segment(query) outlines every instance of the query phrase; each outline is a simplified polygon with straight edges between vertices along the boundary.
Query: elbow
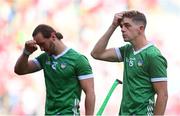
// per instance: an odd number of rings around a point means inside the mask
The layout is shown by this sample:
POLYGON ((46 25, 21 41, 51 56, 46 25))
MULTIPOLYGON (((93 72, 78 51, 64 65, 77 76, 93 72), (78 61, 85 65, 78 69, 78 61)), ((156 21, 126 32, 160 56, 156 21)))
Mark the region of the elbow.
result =
POLYGON ((94 59, 98 59, 98 54, 93 51, 92 50, 91 55, 94 59))
POLYGON ((95 54, 92 50, 91 52, 91 56, 94 58, 95 58, 95 54))
POLYGON ((161 98, 163 100, 164 100, 165 103, 169 102, 168 101, 168 94, 163 94, 161 98))
POLYGON ((14 73, 16 73, 18 75, 23 75, 24 73, 20 71, 15 67, 14 69, 14 73))
POLYGON ((88 90, 84 90, 84 92, 86 95, 87 96, 92 97, 90 98, 95 99, 95 94, 94 87, 92 90, 92 88, 88 90))
POLYGON ((22 75, 18 70, 14 69, 14 73, 16 73, 18 75, 22 75))
POLYGON ((157 94, 159 98, 167 102, 168 100, 168 93, 166 91, 165 93, 157 94))

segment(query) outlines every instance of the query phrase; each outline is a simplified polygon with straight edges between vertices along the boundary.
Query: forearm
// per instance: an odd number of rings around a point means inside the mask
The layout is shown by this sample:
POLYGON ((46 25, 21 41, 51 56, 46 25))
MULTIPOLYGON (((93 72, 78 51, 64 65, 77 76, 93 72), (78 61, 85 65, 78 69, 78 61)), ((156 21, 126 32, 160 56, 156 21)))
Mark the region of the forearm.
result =
POLYGON ((28 66, 28 60, 29 56, 24 54, 24 52, 19 58, 16 63, 15 65, 14 72, 17 74, 21 75, 26 73, 26 70, 28 66))
POLYGON ((91 53, 93 55, 95 55, 103 52, 106 48, 110 38, 115 30, 117 28, 115 26, 111 25, 105 33, 96 44, 94 48, 91 53))
POLYGON ((95 100, 95 94, 93 93, 89 94, 91 93, 87 93, 85 99, 85 114, 88 115, 93 115, 94 114, 95 100))
POLYGON ((156 103, 155 106, 154 115, 164 115, 165 111, 168 98, 168 95, 157 95, 156 103))

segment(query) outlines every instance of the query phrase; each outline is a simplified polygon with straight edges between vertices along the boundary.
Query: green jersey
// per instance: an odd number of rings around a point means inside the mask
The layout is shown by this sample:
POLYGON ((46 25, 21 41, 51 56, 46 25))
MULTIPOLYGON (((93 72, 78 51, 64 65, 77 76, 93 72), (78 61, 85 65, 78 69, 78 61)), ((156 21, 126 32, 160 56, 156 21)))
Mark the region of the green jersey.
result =
POLYGON ((79 80, 85 79, 93 77, 92 73, 92 69, 86 57, 78 53, 72 49, 66 49, 64 52, 56 56, 51 55, 51 56, 46 53, 44 53, 37 57, 34 61, 39 67, 39 68, 43 69, 45 78, 46 92, 45 114, 52 115, 79 115, 80 113, 79 109, 79 105, 81 94, 82 89, 81 88, 79 80))
POLYGON ((124 63, 123 85, 123 92, 120 111, 118 115, 153 115, 154 104, 155 100, 154 99, 155 91, 152 84, 154 82, 163 81, 167 81, 167 63, 166 59, 162 56, 160 52, 154 45, 150 44, 147 45, 141 49, 137 51, 134 51, 132 45, 128 44, 120 48, 115 49, 118 57, 119 57, 120 61, 123 61, 124 63))

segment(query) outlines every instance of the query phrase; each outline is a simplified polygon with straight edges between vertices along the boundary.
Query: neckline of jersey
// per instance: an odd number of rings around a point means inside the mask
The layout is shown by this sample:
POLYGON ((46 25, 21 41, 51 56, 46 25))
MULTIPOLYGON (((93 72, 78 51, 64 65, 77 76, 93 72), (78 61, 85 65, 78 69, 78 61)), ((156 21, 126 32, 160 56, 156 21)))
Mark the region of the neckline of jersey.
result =
POLYGON ((141 52, 145 49, 146 49, 154 44, 151 43, 149 43, 140 49, 136 51, 133 49, 133 51, 134 55, 135 55, 141 52))
POLYGON ((58 55, 53 55, 51 56, 55 59, 57 59, 62 56, 69 51, 70 48, 66 48, 63 52, 58 55))

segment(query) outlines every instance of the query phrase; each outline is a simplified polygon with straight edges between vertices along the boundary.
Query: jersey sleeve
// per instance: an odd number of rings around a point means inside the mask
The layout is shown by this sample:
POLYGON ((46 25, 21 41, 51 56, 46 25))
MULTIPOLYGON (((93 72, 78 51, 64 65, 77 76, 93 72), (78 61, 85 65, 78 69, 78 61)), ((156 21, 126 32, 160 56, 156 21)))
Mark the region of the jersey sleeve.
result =
POLYGON ((87 58, 85 56, 81 55, 80 56, 77 60, 76 63, 76 74, 77 72, 76 76, 77 75, 79 80, 88 79, 89 78, 93 78, 93 74, 92 69, 87 58))
MULTIPOLYGON (((128 44, 125 45, 119 48, 119 51, 121 55, 121 61, 124 61, 124 59, 127 49, 131 46, 128 44)), ((116 51, 117 51, 117 50, 116 49, 116 51)))
POLYGON ((120 63, 122 60, 122 56, 119 48, 114 48, 119 61, 120 63))
POLYGON ((46 59, 46 54, 44 53, 40 55, 33 60, 38 66, 40 69, 43 69, 46 59))
POLYGON ((166 81, 167 81, 167 62, 165 58, 161 55, 153 55, 155 56, 151 56, 149 60, 149 71, 151 79, 151 82, 166 81))

